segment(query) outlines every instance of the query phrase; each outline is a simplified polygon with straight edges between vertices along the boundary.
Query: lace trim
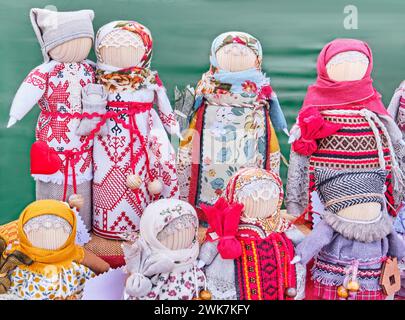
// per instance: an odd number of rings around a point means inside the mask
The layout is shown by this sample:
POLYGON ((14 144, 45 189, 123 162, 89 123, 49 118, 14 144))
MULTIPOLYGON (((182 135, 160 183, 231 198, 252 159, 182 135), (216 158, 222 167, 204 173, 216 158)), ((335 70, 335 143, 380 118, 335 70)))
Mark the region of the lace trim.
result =
POLYGON ((240 189, 236 191, 235 195, 238 201, 241 201, 241 199, 249 197, 256 201, 260 199, 264 200, 268 200, 276 198, 276 199, 280 199, 280 190, 278 186, 274 182, 270 180, 266 180, 262 179, 262 180, 253 181, 245 185, 240 189))
POLYGON ((157 236, 157 240, 161 241, 166 238, 168 236, 190 227, 196 228, 198 222, 197 222, 195 217, 191 215, 184 215, 177 218, 172 221, 161 231, 159 233, 157 236))
POLYGON ((340 64, 346 62, 360 62, 368 65, 369 64, 369 60, 366 55, 360 52, 356 51, 347 51, 338 54, 332 57, 327 64, 327 68, 328 66, 340 64))
POLYGON ((104 47, 117 47, 131 46, 137 48, 143 47, 144 46, 142 41, 140 37, 136 34, 132 32, 129 32, 125 30, 114 30, 105 36, 101 42, 99 46, 99 48, 104 47))
POLYGON ((53 215, 40 215, 42 216, 35 217, 27 221, 24 225, 23 229, 25 233, 29 233, 31 231, 36 231, 40 229, 40 228, 51 229, 56 229, 63 228, 65 232, 69 234, 72 232, 72 228, 70 224, 64 219, 60 217, 53 215))
POLYGON ((229 282, 221 279, 211 277, 207 281, 207 287, 215 300, 235 300, 237 299, 237 295, 234 283, 229 282))

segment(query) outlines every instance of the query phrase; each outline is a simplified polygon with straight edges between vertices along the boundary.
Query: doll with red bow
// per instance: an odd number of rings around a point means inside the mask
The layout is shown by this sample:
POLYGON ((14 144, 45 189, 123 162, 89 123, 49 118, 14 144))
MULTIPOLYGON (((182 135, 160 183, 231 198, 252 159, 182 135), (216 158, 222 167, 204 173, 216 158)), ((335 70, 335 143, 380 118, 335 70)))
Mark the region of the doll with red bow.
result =
POLYGON ((380 168, 388 171, 385 196, 389 213, 395 215, 402 198, 404 185, 399 154, 403 154, 404 149, 401 132, 384 106, 380 95, 373 86, 371 75, 373 68, 373 54, 367 43, 354 39, 336 39, 326 45, 319 54, 317 65, 317 81, 309 87, 297 119, 297 123, 292 128, 289 142, 292 143, 287 185, 286 205, 288 213, 298 216, 302 214, 306 221, 312 224, 317 223, 325 210, 315 186, 314 171, 318 168, 329 168, 335 170, 372 170, 380 168))
POLYGON ((212 207, 204 205, 202 208, 207 218, 209 225, 206 242, 202 246, 199 257, 199 266, 204 266, 207 279, 207 287, 214 299, 261 300, 277 300, 292 299, 297 296, 297 287, 296 268, 289 263, 294 254, 294 246, 292 241, 287 237, 287 233, 294 233, 294 229, 280 214, 280 209, 283 199, 282 183, 277 175, 267 170, 256 168, 247 168, 241 170, 232 177, 226 189, 226 198, 220 198, 212 207))

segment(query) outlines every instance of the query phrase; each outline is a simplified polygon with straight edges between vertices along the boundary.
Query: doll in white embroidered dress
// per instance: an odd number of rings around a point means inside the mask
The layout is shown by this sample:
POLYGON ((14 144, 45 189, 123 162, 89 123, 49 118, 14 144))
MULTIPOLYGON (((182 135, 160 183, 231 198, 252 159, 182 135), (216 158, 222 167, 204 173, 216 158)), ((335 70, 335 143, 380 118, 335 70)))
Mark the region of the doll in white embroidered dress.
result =
POLYGON ((97 79, 99 84, 103 85, 108 95, 107 111, 109 115, 106 124, 108 131, 107 136, 98 136, 94 142, 93 229, 95 234, 110 239, 120 239, 121 233, 139 229, 139 220, 145 207, 151 202, 161 197, 178 197, 178 190, 174 151, 165 131, 180 136, 180 131, 165 90, 156 72, 149 69, 152 55, 152 38, 149 30, 141 24, 131 21, 114 21, 102 27, 97 33, 95 49, 98 61, 97 79), (152 108, 155 102, 157 106, 157 112, 152 108))
POLYGON ((81 119, 73 114, 82 114, 82 88, 88 84, 95 82, 95 75, 91 61, 86 60, 92 45, 94 34, 92 23, 95 13, 91 10, 84 10, 73 12, 55 12, 44 9, 31 9, 30 14, 31 21, 41 47, 44 59, 44 63, 33 69, 26 78, 17 92, 11 107, 8 128, 23 118, 33 107, 37 102, 41 110, 36 127, 36 141, 31 150, 31 173, 36 181, 36 199, 44 199, 53 198, 59 200, 64 200, 73 194, 79 194, 73 198, 81 198, 80 213, 87 227, 91 227, 91 217, 92 141, 88 140, 77 131, 81 119))

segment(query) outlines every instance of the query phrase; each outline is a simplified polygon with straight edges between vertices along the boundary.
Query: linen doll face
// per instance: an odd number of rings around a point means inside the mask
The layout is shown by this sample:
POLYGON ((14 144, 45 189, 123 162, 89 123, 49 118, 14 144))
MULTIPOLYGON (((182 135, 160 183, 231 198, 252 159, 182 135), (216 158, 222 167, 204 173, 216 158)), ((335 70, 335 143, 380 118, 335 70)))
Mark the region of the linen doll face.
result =
POLYGON ((238 202, 244 204, 243 216, 250 218, 268 218, 273 216, 277 214, 278 207, 280 199, 280 190, 278 186, 271 181, 267 180, 262 180, 257 183, 249 184, 243 187, 237 194, 238 202))
POLYGON ((231 72, 235 72, 247 70, 258 66, 258 60, 256 55, 254 51, 250 48, 242 44, 236 43, 232 43, 226 45, 222 47, 216 52, 216 56, 218 63, 218 67, 223 70, 231 72))
POLYGON ((367 72, 369 61, 366 55, 360 52, 356 51, 348 51, 337 54, 330 59, 326 66, 328 76, 331 80, 338 81, 352 81, 361 80, 367 72))
POLYGON ((197 236, 196 231, 196 224, 197 222, 194 216, 188 215, 184 215, 173 220, 160 231, 157 237, 162 244, 169 249, 174 250, 178 250, 190 248, 195 240, 197 236))
POLYGON ((381 210, 381 203, 363 203, 361 204, 357 204, 346 208, 338 212, 337 215, 341 217, 349 220, 362 221, 372 221, 379 217, 381 210))
POLYGON ((50 215, 42 215, 31 219, 26 222, 23 227, 24 232, 27 238, 30 242, 33 247, 49 250, 54 250, 58 249, 64 245, 72 232, 72 227, 69 222, 62 218, 54 215, 48 214, 50 215))
POLYGON ((83 61, 87 58, 92 46, 92 39, 87 37, 79 38, 68 41, 56 47, 49 51, 49 55, 53 60, 64 63, 75 63, 83 61))
POLYGON ((100 45, 100 53, 103 63, 112 66, 123 69, 133 67, 139 64, 146 51, 144 45, 140 36, 132 32, 124 30, 115 30, 104 37, 100 45))

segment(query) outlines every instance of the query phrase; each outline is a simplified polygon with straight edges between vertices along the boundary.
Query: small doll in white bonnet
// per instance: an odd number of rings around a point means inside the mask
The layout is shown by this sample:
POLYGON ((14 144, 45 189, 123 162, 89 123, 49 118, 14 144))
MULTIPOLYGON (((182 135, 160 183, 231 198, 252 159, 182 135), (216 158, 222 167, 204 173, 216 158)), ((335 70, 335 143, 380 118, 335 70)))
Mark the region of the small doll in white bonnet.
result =
POLYGON ((123 247, 126 263, 126 269, 129 274, 125 288, 124 298, 128 300, 176 300, 209 299, 210 295, 205 289, 205 277, 203 273, 195 264, 199 253, 198 232, 198 219, 195 209, 188 203, 175 199, 161 199, 149 205, 145 210, 141 218, 139 235, 132 244, 124 243, 123 247))
POLYGON ((295 267, 291 267, 290 262, 294 255, 294 246, 292 241, 287 237, 287 233, 294 234, 298 230, 293 230, 289 223, 281 216, 280 210, 283 199, 282 183, 277 174, 267 170, 256 168, 245 168, 237 172, 230 180, 226 189, 226 199, 220 198, 213 207, 203 205, 202 208, 207 217, 209 225, 207 233, 207 240, 202 246, 199 257, 199 267, 205 266, 207 280, 207 288, 212 293, 213 299, 230 300, 280 300, 298 298, 302 298, 303 284, 306 274, 299 270, 299 279, 298 283, 295 267))
POLYGON ((33 107, 37 102, 41 110, 35 131, 36 141, 31 148, 31 173, 36 181, 36 199, 44 199, 69 200, 70 204, 78 208, 85 224, 90 230, 91 224, 91 181, 93 176, 92 161, 92 139, 84 137, 92 131, 81 123, 82 113, 105 112, 105 104, 87 107, 89 99, 87 95, 90 89, 83 91, 84 87, 95 82, 94 63, 86 59, 91 49, 94 37, 92 22, 94 15, 93 10, 84 10, 68 12, 59 12, 35 8, 30 10, 30 17, 33 28, 40 44, 44 62, 32 70, 25 79, 16 94, 11 107, 8 128, 23 118, 33 107))

